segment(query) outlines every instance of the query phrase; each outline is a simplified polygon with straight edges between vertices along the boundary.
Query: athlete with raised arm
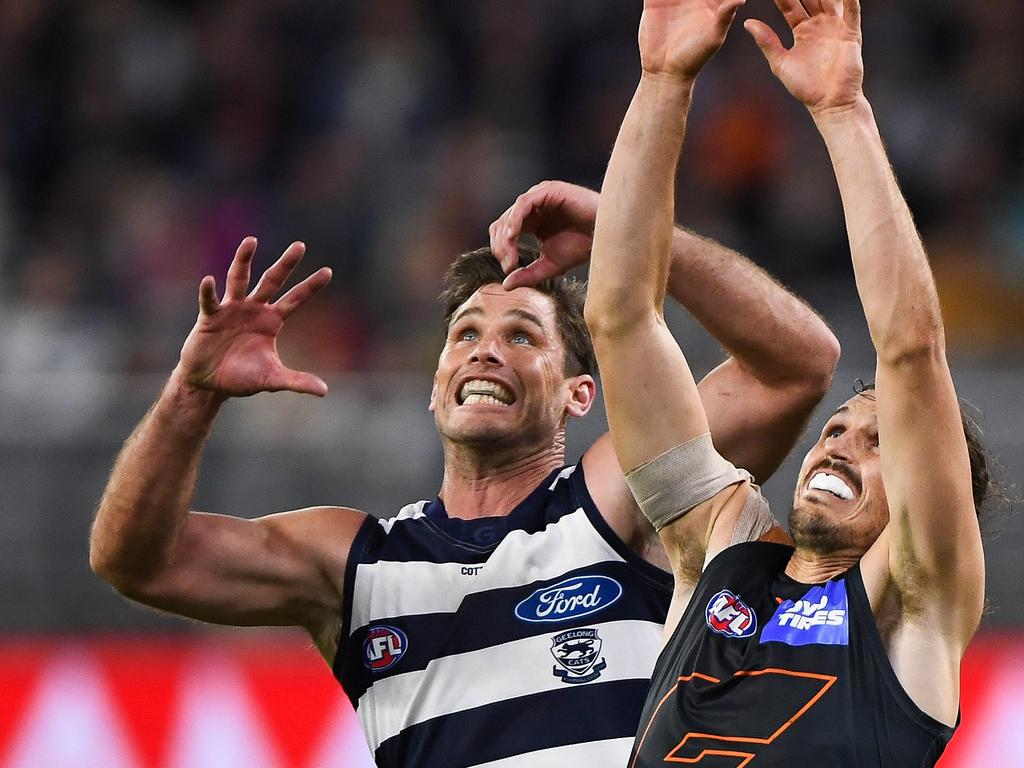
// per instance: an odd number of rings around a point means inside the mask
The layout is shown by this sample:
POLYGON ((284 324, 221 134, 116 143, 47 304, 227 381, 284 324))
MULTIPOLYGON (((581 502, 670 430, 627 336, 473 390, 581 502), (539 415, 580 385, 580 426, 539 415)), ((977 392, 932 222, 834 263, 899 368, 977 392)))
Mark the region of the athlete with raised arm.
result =
MULTIPOLYGON (((588 412, 595 393, 593 352, 582 316, 583 287, 562 277, 506 288, 503 268, 487 249, 463 255, 452 265, 444 297, 446 338, 439 360, 430 404, 444 449, 444 478, 437 499, 412 504, 385 521, 345 507, 320 507, 249 519, 189 511, 201 450, 226 399, 266 391, 327 392, 323 380, 284 368, 276 352, 276 337, 287 317, 327 283, 329 272, 320 270, 272 302, 304 251, 297 242, 248 290, 255 239, 244 240, 230 266, 223 301, 209 276, 200 283, 200 316, 160 397, 123 447, 99 508, 90 543, 94 570, 125 595, 158 608, 219 624, 304 626, 352 700, 376 761, 380 766, 622 766, 628 757, 672 592, 667 560, 652 528, 634 504, 607 438, 598 439, 575 467, 565 467, 564 424, 588 412)), ((713 430, 729 456, 766 478, 783 458, 830 380, 838 352, 836 340, 813 312, 737 254, 680 232, 673 257, 683 300, 733 355, 701 384, 713 430)), ((539 234, 549 263, 585 260, 596 202, 588 190, 548 183, 590 210, 553 225, 565 209, 552 200, 536 203, 548 225, 539 234)), ((771 517, 738 515, 721 525, 724 536, 747 540, 771 531, 771 517)))
POLYGON ((959 664, 981 615, 984 591, 983 555, 976 509, 985 496, 983 456, 963 423, 945 354, 941 315, 924 249, 893 174, 862 87, 860 8, 856 0, 776 0, 796 39, 788 51, 763 21, 746 24, 779 79, 809 110, 828 148, 843 200, 857 284, 877 355, 876 388, 863 390, 835 412, 801 465, 789 524, 796 547, 755 541, 725 548, 717 527, 741 508, 764 505, 748 477, 715 451, 706 413, 683 355, 664 326, 662 311, 674 206, 674 178, 695 78, 723 41, 741 0, 647 0, 639 35, 643 75, 621 129, 605 179, 596 227, 586 312, 602 373, 613 445, 643 511, 658 529, 675 573, 686 574, 702 551, 709 560, 695 588, 678 586, 630 765, 695 764, 713 766, 931 766, 937 760, 958 722, 959 664))

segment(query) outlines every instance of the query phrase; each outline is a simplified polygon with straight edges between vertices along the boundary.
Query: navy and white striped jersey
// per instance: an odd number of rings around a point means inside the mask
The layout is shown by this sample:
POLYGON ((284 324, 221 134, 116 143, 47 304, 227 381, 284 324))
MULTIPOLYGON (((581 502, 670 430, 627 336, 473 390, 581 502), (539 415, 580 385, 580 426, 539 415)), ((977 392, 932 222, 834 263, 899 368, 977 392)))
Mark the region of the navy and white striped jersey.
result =
POLYGON ((672 576, 641 559, 616 536, 591 501, 580 466, 554 472, 507 516, 465 520, 449 518, 440 500, 409 505, 391 520, 366 520, 349 554, 341 643, 333 670, 351 700, 378 765, 384 768, 453 768, 479 766, 490 768, 571 768, 575 766, 621 768, 627 761, 658 650, 672 591, 672 576))

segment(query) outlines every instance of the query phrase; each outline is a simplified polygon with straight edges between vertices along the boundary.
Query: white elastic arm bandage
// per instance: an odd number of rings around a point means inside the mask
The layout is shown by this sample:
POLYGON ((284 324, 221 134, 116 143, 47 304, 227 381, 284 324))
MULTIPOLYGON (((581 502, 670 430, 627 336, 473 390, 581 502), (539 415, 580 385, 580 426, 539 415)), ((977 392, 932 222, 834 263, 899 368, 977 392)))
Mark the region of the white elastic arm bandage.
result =
POLYGON ((626 480, 641 510, 657 531, 661 529, 729 486, 752 478, 748 473, 735 467, 715 450, 710 433, 706 433, 678 446, 627 473, 626 480))
POLYGON ((766 499, 761 495, 760 488, 752 483, 744 506, 737 520, 729 546, 736 544, 757 540, 775 526, 776 522, 766 499))

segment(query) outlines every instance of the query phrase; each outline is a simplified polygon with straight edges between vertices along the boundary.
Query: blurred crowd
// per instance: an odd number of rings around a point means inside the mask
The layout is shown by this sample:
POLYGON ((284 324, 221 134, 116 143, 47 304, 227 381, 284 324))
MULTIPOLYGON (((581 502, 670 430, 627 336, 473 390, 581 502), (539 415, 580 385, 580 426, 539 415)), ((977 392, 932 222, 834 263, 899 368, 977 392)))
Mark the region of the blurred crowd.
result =
MULTIPOLYGON (((14 374, 167 372, 195 315, 197 282, 207 272, 221 278, 241 237, 259 235, 263 266, 294 238, 308 243, 306 271, 325 263, 335 268, 335 283, 296 317, 285 341, 288 362, 320 371, 430 370, 441 336, 435 302, 441 273, 456 253, 486 243, 487 224, 533 182, 556 177, 596 187, 639 72, 635 38, 641 3, 618 0, 191 0, 0 0, 0 372, 14 374)), ((1024 360, 1024 5, 1016 0, 937 3, 932 0, 864 0, 867 88, 898 171, 934 260, 954 348, 973 357, 1024 360)), ((827 310, 833 297, 853 298, 841 211, 827 158, 812 125, 770 75, 753 43, 738 26, 699 84, 680 184, 682 221, 745 252, 827 310)), ((742 12, 781 24, 769 0, 750 0, 742 12)))

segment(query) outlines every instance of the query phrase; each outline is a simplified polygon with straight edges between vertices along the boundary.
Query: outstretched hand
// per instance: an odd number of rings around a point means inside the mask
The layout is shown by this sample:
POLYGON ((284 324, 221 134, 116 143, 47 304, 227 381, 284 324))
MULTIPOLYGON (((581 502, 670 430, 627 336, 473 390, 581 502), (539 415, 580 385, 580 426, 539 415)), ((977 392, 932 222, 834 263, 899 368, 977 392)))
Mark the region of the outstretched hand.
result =
POLYGON ((750 19, 744 25, 766 57, 772 71, 794 97, 801 101, 813 113, 845 108, 853 105, 862 97, 863 69, 861 46, 860 4, 858 0, 774 0, 793 32, 794 44, 788 51, 773 30, 762 21, 750 19))
POLYGON ((561 181, 543 181, 518 197, 514 204, 489 226, 491 251, 501 263, 507 275, 503 285, 508 290, 523 286, 533 286, 544 280, 559 276, 587 261, 591 250, 599 197, 598 192, 561 181), (525 267, 519 267, 518 241, 523 234, 533 234, 541 245, 541 257, 525 267))
POLYGON ((303 256, 306 247, 301 242, 292 243, 261 277, 253 290, 247 294, 252 260, 257 246, 256 237, 247 237, 241 243, 229 268, 223 301, 218 297, 214 277, 208 275, 201 281, 199 291, 200 317, 183 345, 178 370, 184 381, 193 386, 215 392, 226 397, 243 397, 266 391, 291 391, 322 396, 327 393, 327 383, 314 375, 285 368, 277 352, 277 337, 286 319, 331 280, 331 269, 324 267, 294 286, 275 302, 271 302, 303 256))
POLYGON ((695 78, 703 66, 721 47, 738 9, 745 4, 745 0, 645 0, 639 33, 639 39, 642 69, 648 74, 676 76, 686 80, 695 78))

